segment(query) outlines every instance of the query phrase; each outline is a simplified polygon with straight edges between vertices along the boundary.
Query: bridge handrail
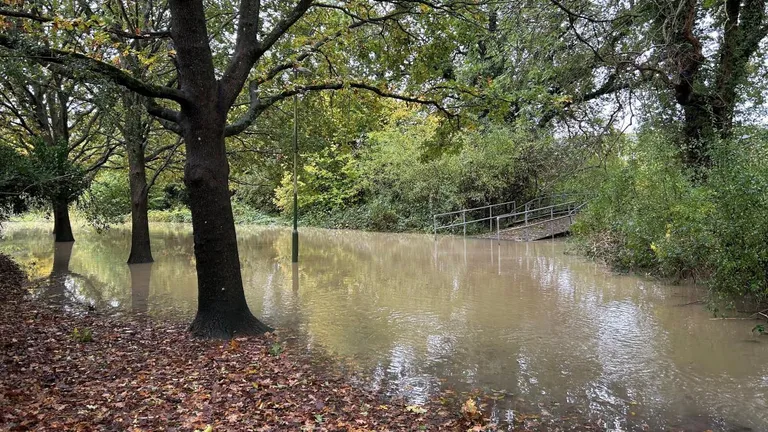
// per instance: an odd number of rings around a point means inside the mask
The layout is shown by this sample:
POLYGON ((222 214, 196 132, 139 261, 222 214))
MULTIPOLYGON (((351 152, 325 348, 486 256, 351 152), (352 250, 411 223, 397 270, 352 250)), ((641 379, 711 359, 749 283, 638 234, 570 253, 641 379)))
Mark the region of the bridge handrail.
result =
POLYGON ((570 201, 563 203, 555 204, 543 207, 540 207, 532 209, 519 212, 503 214, 495 217, 497 219, 501 219, 508 218, 514 216, 520 215, 524 215, 527 213, 531 213, 552 208, 570 205, 571 204, 581 203, 581 201, 570 201))
POLYGON ((515 201, 510 201, 502 203, 487 205, 485 206, 472 208, 449 212, 436 214, 432 217, 446 216, 445 215, 455 214, 488 208, 491 208, 515 203, 515 201))
POLYGON ((436 214, 433 215, 433 228, 435 236, 438 230, 460 226, 464 226, 464 235, 466 235, 466 226, 469 224, 486 221, 490 221, 490 228, 492 233, 493 227, 493 220, 496 220, 498 232, 499 228, 499 221, 517 215, 526 215, 525 221, 528 222, 528 215, 543 211, 554 207, 572 204, 579 202, 586 202, 590 194, 576 193, 561 193, 551 195, 538 197, 518 206, 516 205, 516 201, 511 201, 495 204, 436 214), (438 217, 461 214, 462 220, 458 222, 453 222, 443 225, 438 225, 438 217), (488 216, 476 219, 466 220, 467 212, 489 209, 488 216), (493 213, 494 208, 511 205, 514 212, 502 215, 494 216, 493 213), (552 204, 548 206, 530 208, 543 202, 549 202, 567 199, 572 199, 577 197, 578 201, 574 200, 552 204), (517 211, 520 209, 525 209, 522 211, 517 211))
MULTIPOLYGON (((493 210, 494 208, 511 204, 513 208, 517 208, 515 204, 517 201, 509 201, 502 203, 494 204, 444 213, 437 214, 433 215, 433 224, 434 234, 436 235, 438 229, 448 228, 463 225, 464 229, 464 235, 466 235, 466 225, 469 224, 489 220, 493 221, 493 210), (451 215, 454 214, 462 214, 462 222, 452 223, 447 225, 437 226, 437 218, 442 216, 451 215), (466 213, 472 211, 481 210, 484 209, 489 209, 489 216, 479 219, 473 219, 469 221, 466 220, 466 213)), ((492 231, 492 225, 491 227, 491 233, 492 231)))
POLYGON ((500 239, 500 221, 505 218, 514 217, 521 215, 525 215, 524 224, 515 227, 505 228, 505 230, 513 230, 554 220, 567 217, 570 217, 575 214, 588 204, 588 200, 582 201, 572 201, 533 209, 509 214, 496 216, 497 240, 498 242, 500 239), (529 220, 538 221, 539 222, 529 223, 528 213, 536 213, 547 209, 551 210, 550 211, 548 216, 545 212, 544 216, 535 217, 529 220), (554 208, 568 206, 566 211, 560 210, 554 212, 554 208), (571 207, 572 204, 576 204, 575 206, 571 207))

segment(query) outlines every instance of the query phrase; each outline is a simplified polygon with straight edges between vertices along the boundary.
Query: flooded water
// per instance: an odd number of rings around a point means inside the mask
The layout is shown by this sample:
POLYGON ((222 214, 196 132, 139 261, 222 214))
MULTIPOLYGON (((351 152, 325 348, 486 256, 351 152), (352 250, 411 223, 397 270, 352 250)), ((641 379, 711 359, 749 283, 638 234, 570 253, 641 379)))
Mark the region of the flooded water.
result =
MULTIPOLYGON (((705 292, 693 286, 671 286, 638 277, 613 274, 586 259, 565 254, 563 241, 520 243, 450 237, 355 232, 301 229, 301 256, 298 268, 290 264, 290 231, 282 228, 238 227, 238 232, 246 294, 252 312, 274 327, 294 329, 308 349, 319 348, 352 361, 372 376, 370 384, 404 395, 416 403, 438 388, 477 389, 501 395, 493 414, 509 419, 522 412, 540 415, 604 418, 613 430, 768 430, 768 337, 755 337, 751 332, 754 320, 714 320, 701 304, 689 304, 703 298, 705 292)), ((129 230, 115 228, 103 234, 78 229, 75 245, 59 245, 55 254, 49 225, 7 224, 0 247, 24 263, 32 278, 47 282, 41 296, 67 296, 100 308, 117 308, 154 315, 173 313, 178 319, 191 320, 195 312, 196 288, 191 232, 186 226, 164 225, 152 227, 154 265, 125 266, 130 242, 129 230)))

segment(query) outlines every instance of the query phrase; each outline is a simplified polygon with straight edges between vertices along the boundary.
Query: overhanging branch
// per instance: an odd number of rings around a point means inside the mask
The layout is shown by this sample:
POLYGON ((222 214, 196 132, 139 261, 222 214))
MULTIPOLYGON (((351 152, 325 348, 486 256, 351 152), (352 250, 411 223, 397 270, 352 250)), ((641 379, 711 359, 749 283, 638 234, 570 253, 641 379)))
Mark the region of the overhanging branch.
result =
POLYGON ((45 65, 56 65, 61 66, 59 72, 72 76, 76 75, 71 68, 73 62, 90 72, 106 78, 121 86, 144 96, 172 100, 181 104, 186 103, 187 99, 181 90, 163 86, 146 83, 135 78, 130 74, 123 70, 106 62, 100 61, 79 53, 41 47, 28 48, 17 39, 12 38, 5 34, 0 34, 0 46, 21 56, 45 65))
POLYGON ((246 113, 233 123, 225 127, 225 136, 229 137, 240 133, 247 129, 263 111, 278 102, 298 94, 311 91, 340 90, 346 88, 355 88, 373 92, 379 96, 432 107, 443 113, 447 117, 452 118, 457 116, 446 109, 439 101, 400 94, 362 82, 346 82, 342 81, 317 84, 296 87, 262 99, 258 95, 256 82, 254 80, 249 87, 250 95, 250 105, 246 113))
MULTIPOLYGON (((170 38, 170 32, 166 30, 131 32, 113 27, 102 27, 101 30, 127 39, 149 39, 170 38)), ((55 22, 54 18, 21 11, 17 11, 0 8, 0 16, 4 16, 14 18, 19 18, 26 19, 41 23, 50 23, 55 22)))

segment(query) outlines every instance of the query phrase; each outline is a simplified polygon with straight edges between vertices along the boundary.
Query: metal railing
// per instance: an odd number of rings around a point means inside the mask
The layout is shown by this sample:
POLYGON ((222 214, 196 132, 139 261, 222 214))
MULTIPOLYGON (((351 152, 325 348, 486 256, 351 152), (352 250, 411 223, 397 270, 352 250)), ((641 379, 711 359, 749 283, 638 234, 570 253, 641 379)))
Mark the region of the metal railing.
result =
POLYGON ((579 200, 581 201, 570 201, 531 209, 526 205, 526 210, 519 212, 515 212, 503 215, 496 216, 496 220, 497 240, 501 240, 502 220, 507 219, 505 231, 507 232, 568 217, 572 217, 582 209, 588 202, 579 200))
POLYGON ((488 220, 490 224, 490 231, 493 232, 493 219, 494 221, 493 210, 496 208, 504 206, 511 206, 513 212, 518 209, 515 205, 515 201, 509 201, 507 202, 460 210, 456 211, 437 214, 433 215, 433 222, 434 234, 436 235, 438 230, 459 226, 463 226, 463 234, 466 235, 466 226, 469 224, 481 222, 488 220), (462 220, 459 222, 453 222, 446 225, 438 226, 438 218, 450 215, 456 215, 461 213, 462 220), (467 212, 474 212, 485 209, 488 209, 488 216, 475 219, 467 220, 467 212))
POLYGON ((507 221, 508 226, 521 222, 528 223, 546 215, 546 210, 554 207, 558 207, 558 214, 562 215, 559 207, 566 205, 566 210, 570 210, 569 205, 578 206, 578 203, 585 203, 588 199, 588 195, 576 194, 567 194, 563 193, 535 198, 519 206, 516 205, 516 201, 512 201, 443 213, 433 215, 433 229, 435 236, 438 230, 462 226, 464 236, 467 232, 467 225, 481 222, 489 221, 489 231, 493 233, 495 220, 497 235, 501 228, 499 224, 501 220, 508 219, 522 214, 522 220, 507 221), (461 215, 461 219, 454 218, 451 222, 443 225, 438 225, 438 219, 449 215, 461 215), (468 213, 481 211, 487 209, 489 213, 478 218, 468 219, 468 213), (512 212, 494 216, 494 210, 500 207, 512 208, 512 212))

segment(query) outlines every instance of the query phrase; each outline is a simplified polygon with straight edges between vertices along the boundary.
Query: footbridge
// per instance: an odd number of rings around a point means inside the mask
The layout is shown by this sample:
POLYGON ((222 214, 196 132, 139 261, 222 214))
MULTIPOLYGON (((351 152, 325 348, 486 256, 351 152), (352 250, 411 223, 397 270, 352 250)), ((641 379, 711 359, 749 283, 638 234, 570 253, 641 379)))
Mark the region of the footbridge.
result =
POLYGON ((434 234, 441 232, 455 232, 459 229, 466 237, 469 228, 469 235, 474 237, 493 238, 499 240, 532 241, 555 236, 569 231, 578 214, 588 204, 588 196, 579 194, 560 194, 539 197, 518 205, 513 201, 433 215, 434 234))

